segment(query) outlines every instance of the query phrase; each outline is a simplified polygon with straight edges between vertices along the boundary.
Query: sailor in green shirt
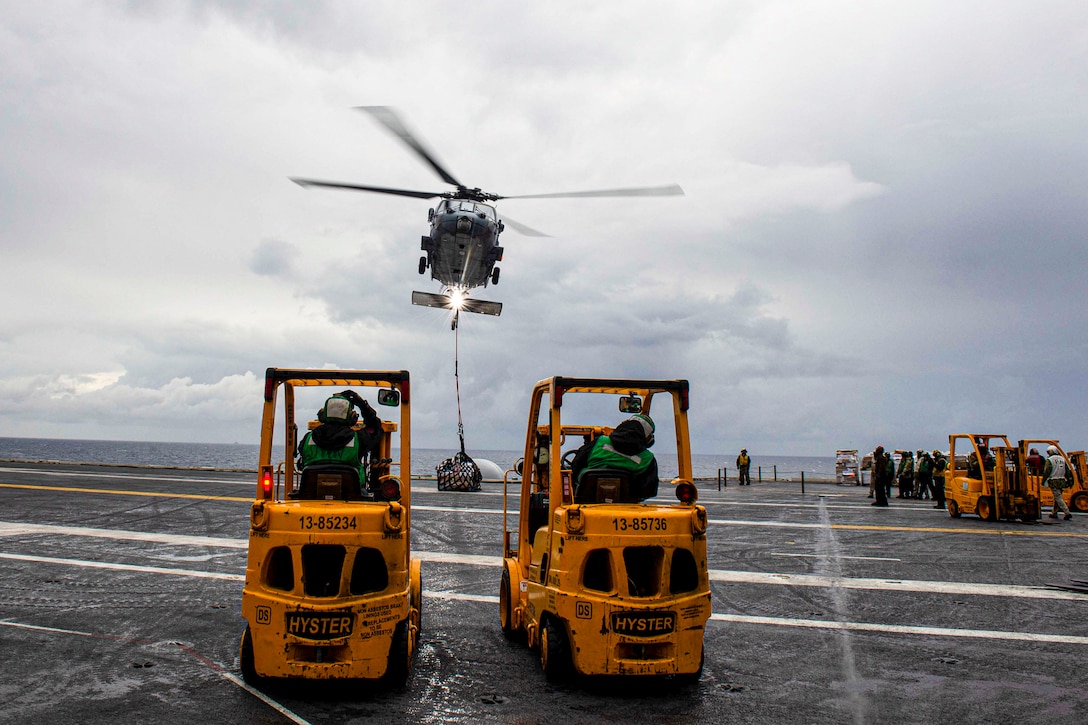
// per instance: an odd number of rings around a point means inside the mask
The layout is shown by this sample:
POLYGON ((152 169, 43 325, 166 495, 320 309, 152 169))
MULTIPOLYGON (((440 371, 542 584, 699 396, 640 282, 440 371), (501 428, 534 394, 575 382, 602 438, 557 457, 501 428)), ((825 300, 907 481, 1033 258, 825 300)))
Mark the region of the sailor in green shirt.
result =
POLYGON ((584 470, 600 468, 628 471, 632 474, 630 495, 640 501, 657 496, 659 482, 657 461, 649 449, 654 443, 655 424, 648 415, 636 414, 619 424, 610 435, 600 435, 593 441, 585 444, 577 451, 571 465, 577 493, 577 485, 584 470))

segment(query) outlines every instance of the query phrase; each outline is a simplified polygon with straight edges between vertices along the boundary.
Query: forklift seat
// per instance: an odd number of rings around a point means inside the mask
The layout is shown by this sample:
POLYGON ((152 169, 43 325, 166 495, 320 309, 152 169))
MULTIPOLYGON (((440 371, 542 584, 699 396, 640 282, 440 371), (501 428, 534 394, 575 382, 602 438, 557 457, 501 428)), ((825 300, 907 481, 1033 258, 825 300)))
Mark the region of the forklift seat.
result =
POLYGON ((639 499, 631 494, 632 485, 630 472, 618 469, 600 468, 582 470, 579 476, 575 492, 575 503, 583 504, 600 503, 638 503, 639 499))
POLYGON ((301 480, 297 499, 304 500, 363 500, 359 469, 354 466, 338 463, 316 463, 308 466, 301 472, 301 480))

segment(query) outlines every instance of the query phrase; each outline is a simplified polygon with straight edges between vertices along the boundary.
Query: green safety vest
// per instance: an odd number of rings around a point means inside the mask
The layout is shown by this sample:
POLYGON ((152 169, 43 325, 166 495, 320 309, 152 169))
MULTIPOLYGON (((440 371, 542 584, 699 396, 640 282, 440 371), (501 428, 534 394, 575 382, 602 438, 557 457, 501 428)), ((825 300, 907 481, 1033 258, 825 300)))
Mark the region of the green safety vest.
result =
POLYGON ((358 434, 354 434, 351 440, 344 447, 337 449, 325 449, 315 443, 312 438, 312 432, 308 432, 304 438, 301 446, 302 468, 315 463, 340 463, 359 467, 360 483, 365 485, 365 467, 362 463, 358 453, 360 444, 358 434))
POLYGON ((594 468, 609 468, 629 471, 636 474, 646 471, 653 459, 653 454, 646 449, 636 456, 629 456, 618 452, 612 447, 610 437, 603 435, 598 437, 586 463, 586 470, 594 468))

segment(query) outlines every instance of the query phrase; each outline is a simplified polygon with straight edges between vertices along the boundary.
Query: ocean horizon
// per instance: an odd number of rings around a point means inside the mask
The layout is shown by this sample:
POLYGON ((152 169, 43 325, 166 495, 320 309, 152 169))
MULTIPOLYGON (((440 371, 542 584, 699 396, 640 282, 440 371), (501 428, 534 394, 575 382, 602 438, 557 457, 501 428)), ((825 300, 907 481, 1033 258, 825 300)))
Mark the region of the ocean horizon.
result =
MULTIPOLYGON (((205 469, 256 471, 259 454, 258 444, 191 443, 0 437, 0 460, 23 462, 53 462, 205 469)), ((751 475, 754 480, 761 476, 765 480, 799 478, 801 474, 814 478, 835 478, 835 457, 752 455, 751 475)), ((736 478, 735 455, 692 454, 692 463, 696 479, 717 478, 722 468, 731 480, 736 478)), ((434 477, 436 467, 458 451, 453 448, 440 449, 412 448, 412 475, 416 477, 434 477)), ((494 462, 501 469, 511 468, 522 452, 514 450, 468 449, 470 457, 494 462)), ((677 468, 675 454, 657 454, 661 478, 675 477, 677 468)))

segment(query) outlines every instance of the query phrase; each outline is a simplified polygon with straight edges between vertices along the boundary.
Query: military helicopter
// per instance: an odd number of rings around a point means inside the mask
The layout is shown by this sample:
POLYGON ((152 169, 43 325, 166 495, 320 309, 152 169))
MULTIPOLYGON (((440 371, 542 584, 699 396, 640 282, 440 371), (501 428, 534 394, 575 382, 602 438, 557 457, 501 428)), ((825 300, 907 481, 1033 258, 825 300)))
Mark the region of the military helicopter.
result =
POLYGON ((497 243, 506 225, 526 236, 544 237, 548 235, 505 217, 500 219, 492 202, 505 199, 652 196, 684 195, 679 185, 504 196, 465 186, 437 161, 435 157, 407 128, 392 108, 381 106, 364 106, 356 108, 369 114, 400 139, 432 168, 440 178, 456 189, 444 192, 420 191, 292 177, 292 181, 302 186, 372 192, 425 199, 441 198, 429 212, 430 234, 422 237, 421 249, 426 253, 419 259, 418 270, 421 275, 430 269, 432 278, 445 286, 446 294, 413 292, 413 304, 454 310, 454 328, 460 310, 498 316, 501 312, 502 303, 470 299, 466 296, 471 289, 499 283, 500 269, 495 264, 503 259, 503 247, 497 243))

